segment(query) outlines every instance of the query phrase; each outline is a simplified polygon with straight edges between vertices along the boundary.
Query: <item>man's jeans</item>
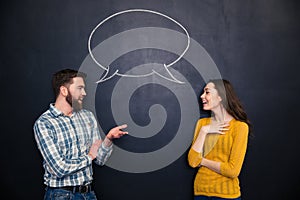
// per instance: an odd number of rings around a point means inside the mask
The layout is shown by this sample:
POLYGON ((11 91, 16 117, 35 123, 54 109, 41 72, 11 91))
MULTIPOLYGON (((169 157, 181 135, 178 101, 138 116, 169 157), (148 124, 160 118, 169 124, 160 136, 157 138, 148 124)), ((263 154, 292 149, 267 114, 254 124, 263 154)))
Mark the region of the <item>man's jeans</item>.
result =
POLYGON ((44 195, 44 200, 97 200, 96 196, 94 192, 94 191, 89 192, 85 193, 77 193, 79 192, 74 193, 71 191, 60 189, 55 189, 47 187, 46 186, 45 197, 44 195))

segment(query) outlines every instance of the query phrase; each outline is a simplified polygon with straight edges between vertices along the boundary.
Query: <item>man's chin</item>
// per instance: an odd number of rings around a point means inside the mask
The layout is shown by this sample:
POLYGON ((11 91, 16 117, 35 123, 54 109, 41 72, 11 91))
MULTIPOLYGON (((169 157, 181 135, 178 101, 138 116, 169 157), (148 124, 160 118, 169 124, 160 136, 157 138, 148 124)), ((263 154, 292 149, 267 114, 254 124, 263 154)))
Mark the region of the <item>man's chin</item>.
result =
POLYGON ((73 107, 73 111, 78 111, 82 110, 83 107, 81 103, 75 102, 73 102, 72 109, 73 107))

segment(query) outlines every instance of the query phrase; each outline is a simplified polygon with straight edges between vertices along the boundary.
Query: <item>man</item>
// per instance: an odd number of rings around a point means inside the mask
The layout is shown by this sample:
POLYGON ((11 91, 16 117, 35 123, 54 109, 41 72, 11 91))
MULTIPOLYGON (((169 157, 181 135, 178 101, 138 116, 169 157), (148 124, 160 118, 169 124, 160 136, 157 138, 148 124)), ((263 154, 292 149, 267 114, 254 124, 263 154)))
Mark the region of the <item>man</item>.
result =
POLYGON ((112 150, 112 140, 129 133, 122 130, 128 126, 126 124, 112 128, 108 133, 103 141, 100 139, 100 135, 96 120, 92 112, 82 108, 82 103, 85 96, 86 96, 84 79, 86 75, 75 70, 69 69, 65 69, 57 72, 53 75, 52 84, 56 99, 54 104, 50 104, 50 108, 39 117, 34 125, 34 135, 39 149, 44 160, 43 165, 45 170, 44 179, 44 183, 46 186, 45 199, 53 199, 53 197, 61 197, 58 199, 97 199, 91 186, 92 180, 92 161, 99 165, 104 165, 111 154, 112 150))

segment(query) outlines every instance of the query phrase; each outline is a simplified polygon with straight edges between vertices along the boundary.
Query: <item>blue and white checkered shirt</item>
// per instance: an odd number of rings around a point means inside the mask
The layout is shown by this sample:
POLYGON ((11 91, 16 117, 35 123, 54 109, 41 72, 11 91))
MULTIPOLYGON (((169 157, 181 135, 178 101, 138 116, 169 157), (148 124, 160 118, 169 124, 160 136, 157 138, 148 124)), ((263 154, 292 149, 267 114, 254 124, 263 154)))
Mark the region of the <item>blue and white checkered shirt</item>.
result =
MULTIPOLYGON (((47 186, 54 187, 85 185, 91 183, 93 178, 92 164, 92 160, 88 154, 90 147, 96 139, 100 139, 100 134, 96 120, 92 112, 83 109, 77 112, 73 112, 72 116, 67 116, 50 104, 50 108, 38 118, 34 125, 34 133, 37 145, 44 159, 43 166, 45 170, 44 178, 44 182, 47 186)), ((102 143, 99 149, 97 157, 94 161, 99 165, 104 165, 112 151, 112 145, 107 147, 102 143)))

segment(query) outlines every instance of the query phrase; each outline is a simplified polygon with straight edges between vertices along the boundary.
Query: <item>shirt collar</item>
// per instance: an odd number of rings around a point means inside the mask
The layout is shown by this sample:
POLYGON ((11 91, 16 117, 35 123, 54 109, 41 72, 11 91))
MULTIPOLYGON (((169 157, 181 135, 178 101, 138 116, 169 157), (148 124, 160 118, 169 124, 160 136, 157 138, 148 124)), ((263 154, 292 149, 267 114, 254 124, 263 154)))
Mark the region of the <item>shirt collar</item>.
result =
POLYGON ((54 103, 52 103, 51 102, 50 107, 49 109, 52 114, 57 117, 59 116, 63 116, 65 114, 63 112, 57 109, 54 105, 54 103))

